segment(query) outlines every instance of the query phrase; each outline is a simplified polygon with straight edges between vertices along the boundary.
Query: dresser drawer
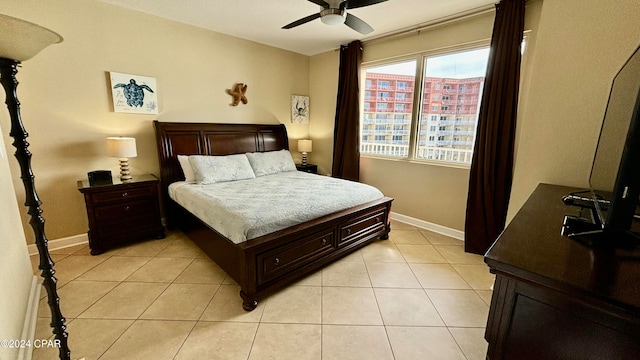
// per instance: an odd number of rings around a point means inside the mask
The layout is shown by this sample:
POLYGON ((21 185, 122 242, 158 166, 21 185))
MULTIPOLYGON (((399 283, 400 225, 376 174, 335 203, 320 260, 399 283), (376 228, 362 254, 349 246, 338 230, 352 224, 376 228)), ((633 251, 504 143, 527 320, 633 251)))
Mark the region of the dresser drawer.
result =
POLYGON ((125 189, 119 189, 115 191, 98 192, 90 194, 91 202, 95 205, 116 201, 120 201, 133 199, 137 199, 146 197, 150 197, 154 194, 155 188, 148 186, 144 186, 146 187, 141 187, 125 189))
POLYGON ((328 231, 316 234, 282 246, 273 250, 257 255, 258 284, 262 284, 279 276, 285 273, 290 272, 324 255, 333 251, 335 247, 333 232, 329 230, 328 231))
POLYGON ((384 229, 386 225, 385 226, 386 213, 385 209, 379 209, 379 210, 368 213, 346 223, 339 225, 339 231, 340 237, 338 240, 338 247, 357 241, 366 237, 370 234, 384 229))

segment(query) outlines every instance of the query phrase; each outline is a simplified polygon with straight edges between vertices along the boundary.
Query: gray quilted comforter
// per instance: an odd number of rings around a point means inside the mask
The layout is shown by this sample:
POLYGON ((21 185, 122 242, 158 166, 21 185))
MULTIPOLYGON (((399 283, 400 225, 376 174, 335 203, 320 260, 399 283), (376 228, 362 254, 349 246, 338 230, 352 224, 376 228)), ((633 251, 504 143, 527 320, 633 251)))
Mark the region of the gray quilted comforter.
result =
POLYGON ((239 243, 341 210, 382 198, 383 194, 378 189, 365 184, 297 171, 290 171, 250 179, 202 185, 183 182, 171 184, 169 190, 171 198, 223 235, 235 243, 239 243))

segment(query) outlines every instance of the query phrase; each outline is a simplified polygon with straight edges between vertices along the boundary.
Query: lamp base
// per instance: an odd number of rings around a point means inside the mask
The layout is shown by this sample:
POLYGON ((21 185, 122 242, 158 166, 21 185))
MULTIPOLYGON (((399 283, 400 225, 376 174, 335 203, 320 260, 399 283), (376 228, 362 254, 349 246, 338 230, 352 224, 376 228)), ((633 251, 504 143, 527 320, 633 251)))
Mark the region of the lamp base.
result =
POLYGON ((128 158, 121 158, 119 159, 120 165, 120 180, 124 182, 131 181, 132 179, 132 175, 131 177, 130 172, 128 158))
POLYGON ((302 152, 302 156, 301 163, 303 165, 307 165, 307 152, 302 152))

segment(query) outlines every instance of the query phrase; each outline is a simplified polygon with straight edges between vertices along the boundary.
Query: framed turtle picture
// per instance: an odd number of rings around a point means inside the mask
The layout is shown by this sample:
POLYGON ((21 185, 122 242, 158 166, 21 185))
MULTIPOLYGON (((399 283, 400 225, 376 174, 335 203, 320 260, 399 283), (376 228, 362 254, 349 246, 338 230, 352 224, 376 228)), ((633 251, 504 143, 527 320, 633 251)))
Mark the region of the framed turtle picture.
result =
POLYGON ((158 114, 158 107, 156 81, 155 78, 143 76, 126 74, 114 72, 110 72, 110 79, 114 110, 116 112, 121 112, 147 114, 158 114))

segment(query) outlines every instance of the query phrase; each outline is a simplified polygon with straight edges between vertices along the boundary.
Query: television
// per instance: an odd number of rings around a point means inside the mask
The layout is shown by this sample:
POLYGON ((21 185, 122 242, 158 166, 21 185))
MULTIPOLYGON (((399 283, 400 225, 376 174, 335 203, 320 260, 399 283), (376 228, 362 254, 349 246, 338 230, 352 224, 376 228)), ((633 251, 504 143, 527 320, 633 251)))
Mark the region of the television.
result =
POLYGON ((640 194, 640 48, 639 46, 614 77, 594 157, 589 180, 590 189, 586 192, 570 194, 563 199, 567 204, 577 205, 589 210, 590 217, 565 217, 563 234, 591 244, 609 243, 631 245, 639 243, 640 238, 634 230, 634 221, 637 217, 637 211, 640 194))

